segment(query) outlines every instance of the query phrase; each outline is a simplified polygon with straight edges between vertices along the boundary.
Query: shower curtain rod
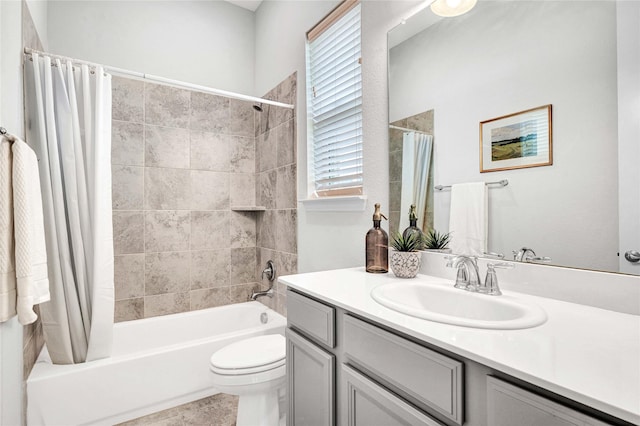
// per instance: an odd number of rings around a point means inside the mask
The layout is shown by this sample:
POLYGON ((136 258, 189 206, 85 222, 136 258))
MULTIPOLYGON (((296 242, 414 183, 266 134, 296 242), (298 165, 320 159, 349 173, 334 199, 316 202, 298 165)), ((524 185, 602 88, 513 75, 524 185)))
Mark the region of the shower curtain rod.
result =
POLYGON ((400 130, 408 132, 414 132, 421 133, 426 135, 430 135, 429 133, 422 131, 414 129, 411 129, 403 127, 393 125, 389 125, 389 128, 393 129, 400 130))
POLYGON ((175 80, 140 72, 114 67, 101 65, 85 61, 48 53, 29 48, 25 48, 23 52, 27 55, 37 54, 78 64, 82 64, 94 67, 98 66, 102 66, 105 71, 117 75, 134 77, 154 82, 165 85, 207 93, 234 99, 260 103, 290 109, 294 109, 294 105, 242 94, 212 88, 205 86, 175 80))

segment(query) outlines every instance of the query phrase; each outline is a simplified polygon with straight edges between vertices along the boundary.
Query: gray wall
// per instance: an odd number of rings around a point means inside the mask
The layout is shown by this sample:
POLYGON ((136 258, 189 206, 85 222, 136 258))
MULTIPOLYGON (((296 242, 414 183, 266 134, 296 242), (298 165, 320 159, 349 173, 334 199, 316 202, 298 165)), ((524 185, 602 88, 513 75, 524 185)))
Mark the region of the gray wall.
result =
POLYGON ((49 52, 103 64, 241 93, 253 94, 255 30, 252 12, 223 1, 129 1, 121 0, 85 1, 49 0, 48 5, 49 52))

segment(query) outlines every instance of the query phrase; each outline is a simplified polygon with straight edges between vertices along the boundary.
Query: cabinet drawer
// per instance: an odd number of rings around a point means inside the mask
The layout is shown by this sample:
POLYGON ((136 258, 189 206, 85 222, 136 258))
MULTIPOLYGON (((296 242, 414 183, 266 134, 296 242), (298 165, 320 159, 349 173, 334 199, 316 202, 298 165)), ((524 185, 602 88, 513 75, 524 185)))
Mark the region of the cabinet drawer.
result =
POLYGON ((419 426, 442 426, 442 424, 436 421, 357 372, 346 365, 342 365, 341 383, 343 395, 343 405, 341 409, 342 418, 341 424, 347 426, 394 425, 419 426))
POLYGON ((463 364, 459 362, 351 316, 344 315, 344 351, 349 363, 364 371, 375 379, 399 394, 404 395, 412 402, 437 416, 457 424, 463 424, 463 364))
POLYGON ((535 426, 539 425, 552 426, 604 426, 608 424, 540 396, 491 376, 487 376, 487 420, 489 425, 496 426, 510 426, 516 424, 520 426, 535 426))
POLYGON ((316 341, 330 348, 335 348, 335 308, 328 306, 289 290, 287 292, 287 319, 289 327, 297 330, 316 341))

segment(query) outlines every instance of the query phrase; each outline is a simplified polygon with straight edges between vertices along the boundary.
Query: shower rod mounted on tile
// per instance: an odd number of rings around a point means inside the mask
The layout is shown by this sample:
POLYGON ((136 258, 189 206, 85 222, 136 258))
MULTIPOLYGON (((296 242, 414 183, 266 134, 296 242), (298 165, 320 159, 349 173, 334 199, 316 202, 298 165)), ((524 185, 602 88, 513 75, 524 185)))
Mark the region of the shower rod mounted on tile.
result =
MULTIPOLYGON (((485 182, 485 185, 499 185, 503 187, 508 185, 509 184, 508 180, 504 179, 503 180, 491 182, 485 182)), ((438 186, 434 186, 434 189, 441 191, 447 188, 451 188, 453 186, 451 185, 436 185, 438 186)))
POLYGON ((190 90, 241 100, 275 106, 290 109, 294 109, 294 105, 261 98, 208 87, 166 78, 136 71, 132 71, 120 68, 102 65, 85 61, 48 53, 28 48, 24 48, 24 55, 37 54, 41 56, 47 56, 54 59, 59 59, 62 61, 69 61, 74 64, 83 65, 87 65, 91 67, 102 66, 104 71, 116 75, 130 77, 153 82, 164 85, 190 90))

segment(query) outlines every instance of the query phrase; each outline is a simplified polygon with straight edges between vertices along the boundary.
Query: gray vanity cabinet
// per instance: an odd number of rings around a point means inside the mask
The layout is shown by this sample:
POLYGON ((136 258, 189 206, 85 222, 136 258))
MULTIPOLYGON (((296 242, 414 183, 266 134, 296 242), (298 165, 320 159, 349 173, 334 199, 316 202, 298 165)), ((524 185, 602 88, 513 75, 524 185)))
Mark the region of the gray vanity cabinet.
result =
POLYGON ((487 381, 487 414, 488 424, 492 426, 512 426, 516 424, 520 426, 604 426, 608 424, 602 422, 570 408, 547 399, 494 377, 488 376, 487 381))
POLYGON ((291 329, 286 329, 287 345, 287 378, 288 382, 287 391, 289 403, 286 423, 290 426, 296 425, 315 426, 333 426, 335 422, 335 387, 334 383, 335 377, 335 356, 318 347, 291 329))
POLYGON ((287 346, 288 402, 287 426, 394 426, 399 425, 432 426, 586 426, 629 425, 624 422, 549 392, 490 368, 346 311, 289 289, 287 298, 288 310, 287 346), (610 422, 598 420, 590 415, 610 422))
POLYGON ((350 426, 394 425, 403 426, 442 426, 440 424, 405 402, 401 399, 348 366, 341 365, 341 376, 341 425, 350 426))

